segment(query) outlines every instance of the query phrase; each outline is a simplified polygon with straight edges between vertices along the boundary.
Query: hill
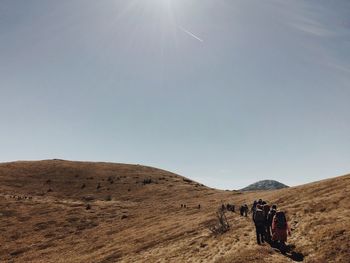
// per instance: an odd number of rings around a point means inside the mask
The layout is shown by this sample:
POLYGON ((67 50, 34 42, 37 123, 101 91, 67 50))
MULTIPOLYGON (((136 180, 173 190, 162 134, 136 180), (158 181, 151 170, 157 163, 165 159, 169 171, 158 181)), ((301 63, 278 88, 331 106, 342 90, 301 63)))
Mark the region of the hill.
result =
POLYGON ((257 182, 256 182, 246 187, 241 189, 241 191, 251 191, 268 190, 273 190, 285 188, 286 188, 290 187, 286 185, 274 180, 262 180, 257 182))
POLYGON ((34 162, 17 162, 0 164, 0 227, 2 234, 0 238, 0 259, 5 262, 207 262, 292 262, 296 255, 302 255, 305 262, 347 262, 350 248, 350 199, 350 175, 335 178, 306 185, 272 191, 246 192, 216 190, 204 186, 187 178, 159 169, 137 165, 101 163, 73 162, 58 160, 34 162), (288 242, 293 252, 283 255, 267 245, 260 246, 256 244, 254 227, 250 218, 242 217, 237 213, 227 212, 227 218, 231 226, 230 230, 222 235, 215 236, 208 228, 217 222, 215 213, 222 203, 233 203, 237 205, 253 202, 256 198, 261 198, 277 205, 286 212, 292 228, 292 236, 288 242))

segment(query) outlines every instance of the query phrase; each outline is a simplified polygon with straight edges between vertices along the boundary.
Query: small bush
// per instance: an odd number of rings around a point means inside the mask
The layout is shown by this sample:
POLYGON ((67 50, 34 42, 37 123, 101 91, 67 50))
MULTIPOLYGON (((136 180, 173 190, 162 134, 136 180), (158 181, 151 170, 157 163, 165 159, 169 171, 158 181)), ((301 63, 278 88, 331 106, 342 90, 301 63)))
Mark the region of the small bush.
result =
POLYGON ((225 210, 220 209, 216 212, 217 222, 216 224, 209 227, 209 229, 214 235, 218 235, 222 234, 226 232, 230 229, 230 226, 228 222, 225 214, 225 210))
POLYGON ((105 199, 105 201, 111 201, 112 199, 111 195, 108 195, 105 199))
POLYGON ((86 205, 86 210, 90 210, 91 209, 91 205, 89 204, 86 205))
POLYGON ((150 184, 152 183, 152 179, 150 178, 148 179, 144 179, 143 181, 143 185, 150 184))
POLYGON ((113 184, 114 182, 113 178, 110 176, 109 176, 107 180, 110 184, 113 184))
POLYGON ((85 201, 93 201, 95 198, 92 196, 84 196, 82 199, 85 201))
POLYGON ((81 187, 81 189, 84 189, 86 187, 85 182, 81 187))
POLYGON ((192 183, 192 180, 185 178, 183 178, 183 181, 188 183, 192 183))

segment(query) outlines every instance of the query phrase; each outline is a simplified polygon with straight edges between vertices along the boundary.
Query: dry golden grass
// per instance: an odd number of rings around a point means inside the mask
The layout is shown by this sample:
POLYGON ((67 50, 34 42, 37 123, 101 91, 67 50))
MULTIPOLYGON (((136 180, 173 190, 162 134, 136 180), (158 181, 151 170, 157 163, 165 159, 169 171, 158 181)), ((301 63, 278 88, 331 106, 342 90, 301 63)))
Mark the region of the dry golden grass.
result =
POLYGON ((281 209, 286 210, 293 230, 292 236, 288 241, 294 251, 304 255, 304 262, 348 262, 350 251, 350 175, 292 188, 273 191, 240 193, 236 191, 222 191, 209 188, 167 171, 137 165, 73 162, 58 160, 51 161, 0 163, 0 262, 162 262, 292 262, 293 254, 283 255, 267 245, 261 246, 256 245, 254 227, 249 217, 245 218, 231 212, 227 213, 231 229, 223 235, 215 236, 207 228, 215 222, 215 212, 222 202, 240 205, 245 202, 251 204, 254 199, 261 198, 277 204, 281 209), (86 209, 87 203, 91 206, 91 210, 86 209), (181 204, 186 204, 187 208, 181 208, 181 204), (24 200, 24 196, 33 198, 24 200), (18 200, 14 196, 23 198, 18 200))

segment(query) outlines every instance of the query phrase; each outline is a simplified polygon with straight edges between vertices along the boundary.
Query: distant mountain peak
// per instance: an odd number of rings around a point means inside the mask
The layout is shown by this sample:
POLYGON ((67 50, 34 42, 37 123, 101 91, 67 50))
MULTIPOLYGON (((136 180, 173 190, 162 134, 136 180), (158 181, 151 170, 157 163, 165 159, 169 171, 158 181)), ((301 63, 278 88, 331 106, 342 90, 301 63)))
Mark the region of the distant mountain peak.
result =
POLYGON ((273 190, 285 188, 288 188, 289 186, 274 180, 262 180, 257 182, 256 182, 247 186, 247 187, 240 189, 242 191, 249 191, 266 190, 273 190))

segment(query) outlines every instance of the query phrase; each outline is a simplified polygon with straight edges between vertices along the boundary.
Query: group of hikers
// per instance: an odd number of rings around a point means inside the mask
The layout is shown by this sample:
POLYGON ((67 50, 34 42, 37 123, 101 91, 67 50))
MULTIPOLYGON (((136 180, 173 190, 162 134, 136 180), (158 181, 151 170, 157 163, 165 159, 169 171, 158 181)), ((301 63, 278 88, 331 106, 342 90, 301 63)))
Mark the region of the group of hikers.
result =
POLYGON ((275 204, 271 206, 261 199, 257 201, 255 200, 252 206, 251 213, 252 211, 252 218, 255 225, 256 231, 257 242, 259 245, 266 241, 275 246, 279 246, 280 248, 284 248, 287 240, 287 234, 291 235, 290 229, 286 219, 285 212, 277 210, 277 206, 275 204))
MULTIPOLYGON (((286 249, 285 248, 285 244, 288 234, 290 237, 291 232, 284 212, 277 210, 277 205, 273 205, 271 206, 261 199, 257 201, 255 200, 252 206, 251 210, 252 214, 252 218, 255 225, 257 242, 260 245, 266 241, 273 246, 278 247, 282 250, 286 249)), ((247 217, 249 210, 248 206, 249 205, 245 204, 240 207, 240 215, 247 217)))

